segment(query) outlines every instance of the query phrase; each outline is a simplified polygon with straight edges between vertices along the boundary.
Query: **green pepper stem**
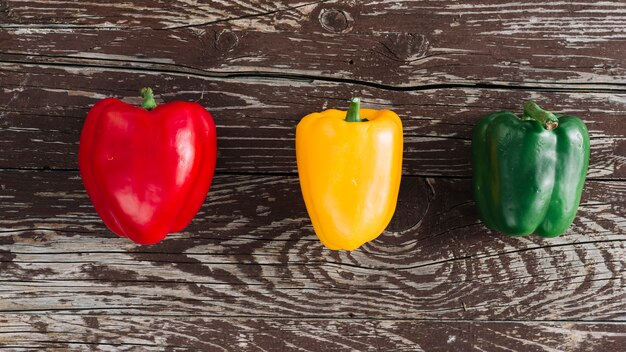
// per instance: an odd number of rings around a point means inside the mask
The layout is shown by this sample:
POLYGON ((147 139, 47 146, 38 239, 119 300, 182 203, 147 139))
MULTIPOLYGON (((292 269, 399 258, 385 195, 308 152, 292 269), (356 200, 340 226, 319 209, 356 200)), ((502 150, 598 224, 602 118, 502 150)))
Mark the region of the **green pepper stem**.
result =
POLYGON ((146 88, 141 88, 140 93, 143 98, 144 99, 142 104, 141 107, 147 110, 149 110, 154 109, 157 105, 156 101, 155 103, 153 92, 151 88, 146 87, 146 88))
POLYGON ((548 130, 552 130, 558 127, 558 118, 552 113, 548 111, 544 110, 540 107, 533 101, 529 100, 524 103, 524 115, 521 119, 533 119, 537 121, 548 130))
POLYGON ((351 100, 346 116, 345 121, 348 122, 362 122, 362 119, 360 117, 360 98, 354 97, 351 100))

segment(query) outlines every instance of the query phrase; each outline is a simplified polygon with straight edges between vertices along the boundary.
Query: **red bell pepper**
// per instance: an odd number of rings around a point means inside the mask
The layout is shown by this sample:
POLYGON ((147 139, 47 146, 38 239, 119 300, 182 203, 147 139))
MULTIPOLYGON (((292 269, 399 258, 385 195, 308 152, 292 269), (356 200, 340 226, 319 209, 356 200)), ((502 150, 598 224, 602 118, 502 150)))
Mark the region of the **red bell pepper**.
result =
POLYGON ((156 106, 151 89, 143 88, 144 104, 140 107, 133 106, 113 98, 107 98, 96 103, 88 114, 81 134, 78 159, 81 176, 88 194, 97 212, 110 230, 139 244, 153 244, 162 240, 168 233, 181 231, 190 223, 207 196, 214 172, 217 152, 216 129, 212 116, 205 108, 196 103, 178 101, 156 106))

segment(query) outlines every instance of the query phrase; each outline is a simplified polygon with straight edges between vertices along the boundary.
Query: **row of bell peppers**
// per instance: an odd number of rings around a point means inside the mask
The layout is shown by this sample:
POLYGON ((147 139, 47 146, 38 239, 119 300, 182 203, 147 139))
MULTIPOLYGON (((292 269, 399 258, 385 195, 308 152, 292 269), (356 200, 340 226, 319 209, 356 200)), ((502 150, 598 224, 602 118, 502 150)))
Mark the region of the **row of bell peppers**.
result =
MULTIPOLYGON (((217 155, 216 127, 211 114, 199 104, 179 101, 157 106, 150 88, 141 90, 145 101, 140 108, 113 98, 107 98, 96 103, 85 120, 79 146, 79 167, 86 190, 98 214, 110 230, 139 244, 152 244, 160 241, 169 233, 182 231, 198 212, 208 193, 215 167, 217 155)), ((578 117, 553 114, 528 101, 520 117, 510 112, 497 112, 482 119, 474 129, 472 142, 473 181, 475 199, 480 216, 487 227, 509 235, 523 236, 535 233, 544 237, 553 237, 564 233, 573 221, 579 204, 589 161, 589 136, 585 125, 578 117)), ((353 98, 347 111, 333 109, 307 115, 298 123, 296 131, 296 156, 302 194, 315 232, 323 244, 330 249, 353 250, 379 236, 388 225, 395 211, 402 171, 403 136, 401 119, 394 111, 361 109, 359 98, 353 98)))

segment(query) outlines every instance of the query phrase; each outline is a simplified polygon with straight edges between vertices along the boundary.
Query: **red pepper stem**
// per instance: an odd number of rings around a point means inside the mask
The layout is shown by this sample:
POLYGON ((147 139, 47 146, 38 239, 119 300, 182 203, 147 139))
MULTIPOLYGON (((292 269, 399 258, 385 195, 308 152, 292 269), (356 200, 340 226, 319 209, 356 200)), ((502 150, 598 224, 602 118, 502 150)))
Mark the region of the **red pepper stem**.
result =
POLYGON ((544 110, 540 107, 534 102, 529 100, 524 103, 524 115, 521 119, 533 119, 537 121, 548 130, 552 130, 558 127, 558 118, 552 113, 548 111, 544 110))
POLYGON ((360 117, 360 98, 354 97, 351 100, 346 116, 345 121, 348 122, 362 122, 362 119, 360 117))
POLYGON ((143 98, 144 99, 142 104, 141 107, 147 110, 151 110, 155 108, 157 104, 154 99, 154 97, 152 89, 148 87, 147 87, 140 89, 140 93, 143 98))

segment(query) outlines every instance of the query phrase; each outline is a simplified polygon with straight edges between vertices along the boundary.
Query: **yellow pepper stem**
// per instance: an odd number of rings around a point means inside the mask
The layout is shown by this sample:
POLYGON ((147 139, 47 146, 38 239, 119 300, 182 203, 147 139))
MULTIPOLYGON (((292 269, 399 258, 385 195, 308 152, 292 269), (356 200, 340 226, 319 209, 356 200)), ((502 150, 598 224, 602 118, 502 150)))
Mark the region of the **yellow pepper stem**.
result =
POLYGON ((362 119, 360 117, 360 98, 354 97, 351 100, 346 116, 345 121, 348 122, 362 122, 362 119))

